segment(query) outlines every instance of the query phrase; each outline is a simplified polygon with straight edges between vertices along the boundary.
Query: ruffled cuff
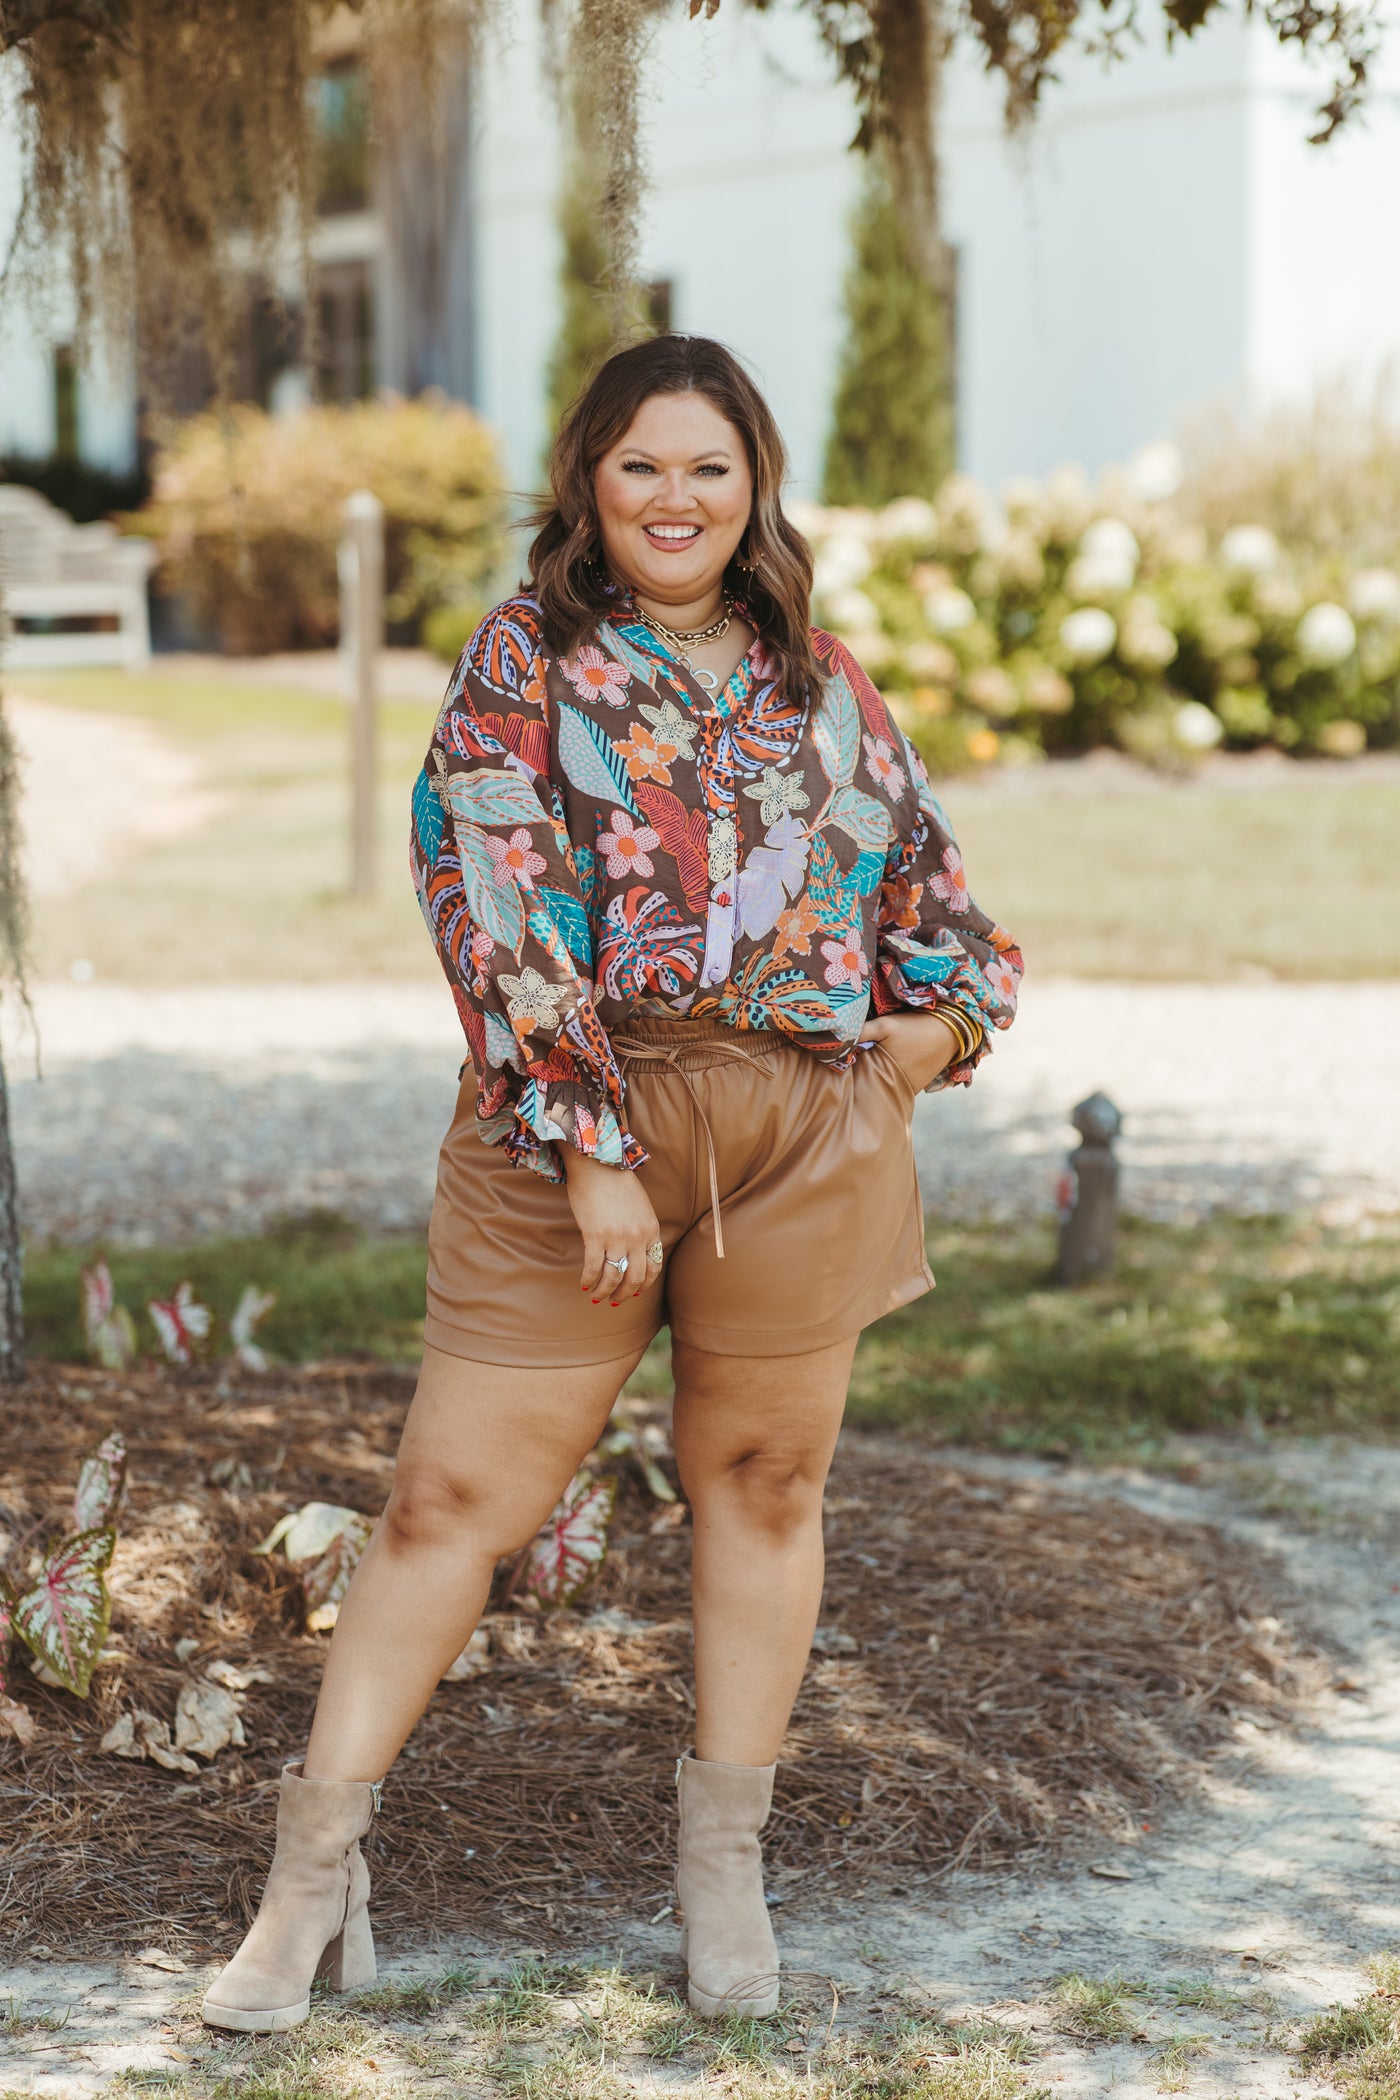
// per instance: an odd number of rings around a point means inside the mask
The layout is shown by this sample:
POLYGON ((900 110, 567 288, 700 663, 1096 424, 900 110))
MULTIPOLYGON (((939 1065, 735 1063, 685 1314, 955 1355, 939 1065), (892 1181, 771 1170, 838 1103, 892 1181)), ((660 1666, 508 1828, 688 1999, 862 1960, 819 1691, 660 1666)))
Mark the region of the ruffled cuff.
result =
POLYGON ((501 1146, 513 1165, 526 1167, 554 1184, 565 1179, 557 1148, 562 1144, 610 1165, 634 1170, 648 1159, 648 1153, 626 1126, 622 1079, 609 1048, 607 1077, 600 1082, 568 1051, 557 1043, 547 1059, 539 1061, 526 1074, 503 1073, 495 1088, 479 1097, 477 1115, 483 1141, 501 1146))
POLYGON ((928 1093, 971 1082, 978 1066, 991 1050, 991 1028, 1008 1024, 999 1014, 999 1004, 976 960, 955 940, 931 950, 908 938, 895 933, 884 938, 879 968, 885 998, 879 1003, 888 1010, 936 1011, 951 1008, 978 1037, 976 1048, 964 1056, 955 1056, 925 1089, 928 1093))

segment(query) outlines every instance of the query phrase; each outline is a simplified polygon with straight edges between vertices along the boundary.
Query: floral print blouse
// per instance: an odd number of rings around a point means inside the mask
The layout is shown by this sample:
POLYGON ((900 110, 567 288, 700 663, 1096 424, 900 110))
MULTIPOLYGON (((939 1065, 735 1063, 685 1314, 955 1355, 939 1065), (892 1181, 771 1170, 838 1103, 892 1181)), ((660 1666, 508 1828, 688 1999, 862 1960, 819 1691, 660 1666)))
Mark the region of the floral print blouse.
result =
MULTIPOLYGON (((985 1032, 1011 1025, 1022 963, 1011 937, 973 904, 954 837, 919 759, 850 653, 831 635, 813 630, 822 688, 801 704, 782 699, 760 638, 721 690, 711 694, 620 599, 618 610, 572 658, 556 659, 545 646, 536 604, 523 594, 500 605, 480 626, 455 669, 413 797, 412 867, 419 900, 455 997, 479 1083, 481 1136, 553 1181, 562 1178, 556 1142, 629 1168, 648 1156, 627 1126, 625 1083, 608 1034, 639 1014, 724 1022, 738 1030, 780 1030, 838 1068, 853 1063, 867 1013, 953 1005, 985 1032)), ((938 1084, 967 1083, 988 1046, 985 1036, 975 1055, 946 1069, 938 1084)))

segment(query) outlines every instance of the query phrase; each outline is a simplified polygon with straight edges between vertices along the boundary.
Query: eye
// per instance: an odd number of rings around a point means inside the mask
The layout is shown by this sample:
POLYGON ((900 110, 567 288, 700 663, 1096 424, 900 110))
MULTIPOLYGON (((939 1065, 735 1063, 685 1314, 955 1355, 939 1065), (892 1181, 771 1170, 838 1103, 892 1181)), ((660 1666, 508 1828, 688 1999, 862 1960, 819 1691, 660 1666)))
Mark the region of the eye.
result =
POLYGON ((621 471, 625 473, 644 475, 654 473, 654 468, 650 462, 639 460, 630 460, 623 463, 621 471))
POLYGON ((722 477, 727 475, 730 470, 727 464, 719 462, 704 463, 696 470, 698 474, 713 477, 722 477))

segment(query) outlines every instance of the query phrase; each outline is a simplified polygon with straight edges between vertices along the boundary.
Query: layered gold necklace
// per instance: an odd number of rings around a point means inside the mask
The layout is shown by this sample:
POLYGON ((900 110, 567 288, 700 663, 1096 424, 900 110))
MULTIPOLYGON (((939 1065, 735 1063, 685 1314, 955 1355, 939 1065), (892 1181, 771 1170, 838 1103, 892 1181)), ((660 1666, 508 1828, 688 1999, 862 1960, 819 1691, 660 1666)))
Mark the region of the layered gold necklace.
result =
POLYGON ((691 631, 675 631, 649 613, 637 602, 634 607, 637 617, 671 647, 706 692, 712 694, 718 690, 719 680, 713 671, 695 666, 690 655, 690 650, 723 637, 731 625, 734 609, 734 600, 726 591, 723 595, 723 613, 706 627, 691 631))

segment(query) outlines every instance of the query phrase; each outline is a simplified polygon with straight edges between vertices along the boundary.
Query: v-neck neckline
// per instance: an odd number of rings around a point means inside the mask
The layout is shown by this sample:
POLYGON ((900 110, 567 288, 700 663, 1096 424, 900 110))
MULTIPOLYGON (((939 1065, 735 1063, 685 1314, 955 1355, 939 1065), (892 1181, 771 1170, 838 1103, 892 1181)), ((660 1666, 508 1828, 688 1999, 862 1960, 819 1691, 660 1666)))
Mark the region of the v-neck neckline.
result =
POLYGON ((691 697, 691 711, 700 716, 716 716, 727 721, 757 682, 757 674, 752 660, 762 638, 745 611, 742 615, 752 631, 752 640, 725 682, 712 691, 704 686, 695 671, 641 620, 631 599, 607 623, 617 629, 629 628, 628 640, 647 654, 664 662, 672 678, 682 681, 691 697), (740 679, 744 681, 743 694, 736 693, 728 707, 723 704, 740 679), (697 693, 701 704, 696 704, 697 693))

